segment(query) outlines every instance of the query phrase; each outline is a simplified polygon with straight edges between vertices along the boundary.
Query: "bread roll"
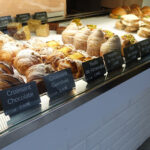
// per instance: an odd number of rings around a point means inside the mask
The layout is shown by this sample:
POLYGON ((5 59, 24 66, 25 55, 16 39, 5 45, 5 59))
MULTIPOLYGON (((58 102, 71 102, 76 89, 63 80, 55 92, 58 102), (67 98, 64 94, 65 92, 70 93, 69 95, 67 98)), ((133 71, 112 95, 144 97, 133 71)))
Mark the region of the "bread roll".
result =
POLYGON ((121 52, 121 43, 120 39, 118 35, 113 36, 112 38, 108 39, 108 41, 102 44, 100 51, 101 55, 102 57, 103 55, 116 50, 120 50, 121 52))
POLYGON ((90 29, 86 28, 84 28, 80 30, 75 34, 74 41, 73 45, 74 45, 76 49, 85 50, 86 52, 87 48, 87 40, 89 36, 91 33, 90 29))
POLYGON ((74 37, 75 35, 78 31, 78 25, 77 27, 76 23, 72 23, 63 31, 62 36, 62 40, 64 43, 65 44, 73 44, 74 40, 74 37))
POLYGON ((126 28, 126 24, 125 26, 120 20, 116 22, 115 27, 116 28, 120 30, 124 30, 126 28))
POLYGON ((40 55, 36 52, 32 50, 29 49, 25 49, 19 52, 14 60, 14 64, 13 62, 15 68, 17 69, 20 74, 25 75, 26 70, 33 65, 34 65, 42 63, 42 60, 40 55))
POLYGON ((99 29, 95 29, 97 30, 94 30, 88 38, 87 43, 87 53, 91 56, 100 56, 100 50, 101 44, 105 42, 106 41, 104 35, 104 33, 99 29))
POLYGON ((110 16, 112 18, 116 19, 120 19, 121 17, 122 16, 127 14, 126 10, 125 9, 121 7, 116 7, 118 8, 114 8, 111 13, 110 16))

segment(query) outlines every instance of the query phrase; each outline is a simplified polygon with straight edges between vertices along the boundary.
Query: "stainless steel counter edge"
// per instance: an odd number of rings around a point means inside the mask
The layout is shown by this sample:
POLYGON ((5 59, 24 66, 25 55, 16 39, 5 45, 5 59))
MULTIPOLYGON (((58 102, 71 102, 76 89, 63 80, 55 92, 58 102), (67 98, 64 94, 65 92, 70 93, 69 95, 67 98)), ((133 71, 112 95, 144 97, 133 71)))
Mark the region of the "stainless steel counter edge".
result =
POLYGON ((1 137, 0 135, 0 149, 1 149, 10 144, 14 142, 36 130, 47 124, 56 119, 71 111, 81 105, 89 101, 103 93, 112 88, 123 82, 141 72, 149 68, 150 68, 150 62, 149 60, 145 62, 132 69, 117 76, 105 82, 86 92, 67 101, 60 105, 41 114, 20 124, 14 128, 9 130, 6 134, 5 132, 1 137))

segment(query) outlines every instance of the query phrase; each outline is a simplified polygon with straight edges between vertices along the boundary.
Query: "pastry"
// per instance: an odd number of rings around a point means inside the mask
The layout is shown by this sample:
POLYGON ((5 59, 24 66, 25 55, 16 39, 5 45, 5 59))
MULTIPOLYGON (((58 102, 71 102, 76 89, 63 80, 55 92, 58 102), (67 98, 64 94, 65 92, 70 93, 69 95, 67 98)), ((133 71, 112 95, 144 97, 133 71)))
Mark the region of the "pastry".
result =
POLYGON ((126 10, 125 9, 121 7, 119 7, 112 9, 112 12, 110 13, 110 17, 116 19, 120 19, 121 17, 122 16, 127 14, 126 10))
POLYGON ((29 19, 27 23, 29 27, 30 32, 36 32, 37 27, 41 25, 41 20, 31 19, 29 19))
POLYGON ((5 62, 0 61, 0 74, 14 74, 13 67, 5 62))
POLYGON ((17 69, 20 74, 25 75, 26 70, 33 65, 34 65, 42 63, 42 59, 40 55, 36 52, 32 50, 28 49, 23 49, 25 50, 20 51, 17 55, 14 60, 14 64, 13 62, 15 68, 17 69))
POLYGON ((129 7, 132 9, 137 8, 141 8, 140 5, 136 4, 133 4, 129 7))
POLYGON ((65 46, 59 49, 58 50, 58 51, 63 53, 66 57, 67 56, 73 53, 73 52, 72 48, 68 46, 65 46))
POLYGON ((36 35, 38 36, 45 37, 49 36, 49 32, 50 33, 48 24, 43 24, 45 25, 39 25, 36 29, 36 35))
POLYGON ((75 35, 78 31, 78 25, 77 27, 76 23, 71 23, 62 33, 62 40, 64 44, 73 44, 74 40, 74 37, 75 35))
POLYGON ((96 29, 97 29, 97 25, 87 25, 88 29, 90 29, 92 31, 96 29))
POLYGON ((128 6, 123 6, 122 8, 126 10, 127 14, 130 14, 131 12, 131 8, 128 6))
POLYGON ((22 28, 14 34, 14 38, 18 40, 29 40, 31 38, 30 31, 28 26, 25 26, 22 28))
POLYGON ((121 51, 121 42, 119 37, 117 36, 119 35, 117 35, 113 36, 113 37, 108 39, 107 42, 103 43, 100 49, 100 55, 102 56, 110 52, 118 50, 121 51))
POLYGON ((56 51, 54 51, 51 55, 47 56, 46 60, 46 64, 51 64, 55 71, 58 71, 59 60, 66 58, 65 57, 65 56, 62 52, 56 51))
POLYGON ((150 6, 144 6, 141 10, 143 14, 143 17, 150 17, 150 6))
POLYGON ((126 28, 126 24, 125 26, 120 20, 116 22, 115 27, 116 28, 120 30, 124 30, 126 28))
POLYGON ((50 41, 48 41, 47 44, 47 46, 53 48, 53 49, 57 49, 60 48, 61 44, 60 46, 60 43, 54 40, 50 41))
POLYGON ((0 50, 1 50, 4 44, 4 43, 1 39, 0 41, 0 50))
POLYGON ((82 26, 81 20, 79 19, 74 19, 73 18, 72 23, 74 23, 78 26, 82 26))
POLYGON ((13 23, 9 23, 7 26, 8 33, 10 36, 14 36, 14 34, 22 28, 22 24, 17 22, 11 22, 13 23))
POLYGON ((42 63, 43 64, 37 64, 30 67, 29 67, 25 73, 25 74, 27 81, 27 82, 36 81, 36 83, 38 83, 43 80, 43 77, 50 73, 54 72, 53 68, 49 65, 46 65, 42 63))
POLYGON ((140 8, 138 7, 133 8, 131 10, 131 14, 133 14, 137 16, 138 17, 142 17, 143 15, 143 14, 140 8))
POLYGON ((61 26, 56 28, 58 29, 56 30, 57 34, 62 34, 62 32, 67 28, 65 27, 61 26))
POLYGON ((124 48, 136 43, 137 42, 135 38, 132 34, 126 34, 122 36, 121 35, 122 45, 121 51, 123 57, 124 55, 124 48))
POLYGON ((57 70, 59 71, 65 69, 70 68, 72 72, 74 78, 76 79, 83 76, 82 62, 81 61, 73 60, 69 58, 63 58, 65 59, 60 59, 59 61, 57 70))
POLYGON ((90 34, 91 34, 91 30, 87 28, 84 28, 80 30, 75 34, 74 39, 73 45, 74 45, 76 49, 85 50, 86 52, 87 48, 87 40, 90 34))
POLYGON ((52 22, 48 23, 49 25, 49 29, 52 30, 57 30, 58 26, 59 28, 59 23, 53 23, 52 22))
POLYGON ((100 50, 101 44, 105 42, 106 41, 104 35, 104 33, 99 29, 97 29, 93 31, 88 38, 87 43, 87 51, 88 55, 93 56, 100 56, 100 50))

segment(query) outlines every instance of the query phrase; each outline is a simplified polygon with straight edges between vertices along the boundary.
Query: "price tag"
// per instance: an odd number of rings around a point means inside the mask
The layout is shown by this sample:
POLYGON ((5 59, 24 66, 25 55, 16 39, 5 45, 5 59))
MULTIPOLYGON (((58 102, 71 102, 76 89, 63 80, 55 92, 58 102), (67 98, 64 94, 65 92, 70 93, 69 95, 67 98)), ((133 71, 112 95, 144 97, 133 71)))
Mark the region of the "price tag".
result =
POLYGON ((45 82, 48 93, 49 96, 51 101, 55 100, 61 97, 73 89, 74 86, 75 88, 75 85, 71 70, 70 69, 66 69, 55 73, 49 74, 49 75, 44 77, 44 82, 45 82))
POLYGON ((129 63, 137 60, 140 56, 140 50, 137 44, 133 44, 135 45, 132 45, 128 47, 124 48, 124 54, 126 61, 126 63, 129 63))
POLYGON ((24 24, 27 23, 27 22, 30 18, 30 16, 31 18, 30 13, 26 13, 24 14, 20 14, 16 15, 16 21, 24 24))
POLYGON ((144 40, 138 43, 139 49, 140 47, 141 55, 141 56, 145 56, 150 54, 150 39, 145 39, 147 40, 144 40))
POLYGON ((0 30, 2 30, 7 29, 7 25, 11 22, 12 22, 12 20, 11 16, 3 16, 5 17, 0 17, 0 30))
POLYGON ((85 62, 82 64, 85 76, 87 82, 90 82, 102 76, 104 76, 104 74, 106 71, 104 66, 103 59, 101 57, 85 62))
POLYGON ((108 53, 104 55, 104 58, 105 62, 108 72, 111 71, 115 70, 116 69, 121 68, 123 63, 123 59, 121 55, 121 51, 115 51, 108 53))
POLYGON ((34 18, 42 21, 42 23, 46 23, 47 21, 47 13, 45 12, 37 12, 36 14, 35 12, 34 18))
POLYGON ((32 107, 39 104, 40 102, 40 98, 38 92, 38 90, 35 82, 31 82, 31 83, 24 84, 10 88, 6 90, 0 91, 0 100, 1 98, 3 108, 6 115, 13 115, 23 111, 32 107))

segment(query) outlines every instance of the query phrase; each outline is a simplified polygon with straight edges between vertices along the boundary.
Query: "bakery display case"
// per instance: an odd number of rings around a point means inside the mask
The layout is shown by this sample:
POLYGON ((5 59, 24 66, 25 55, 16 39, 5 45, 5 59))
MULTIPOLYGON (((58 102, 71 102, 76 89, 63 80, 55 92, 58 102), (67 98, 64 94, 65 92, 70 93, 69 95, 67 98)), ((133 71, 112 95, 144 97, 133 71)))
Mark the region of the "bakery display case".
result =
MULTIPOLYGON (((150 32, 148 31, 150 22, 149 19, 149 13, 144 13, 144 17, 140 18, 140 14, 144 12, 144 7, 137 15, 137 11, 132 12, 127 12, 125 8, 113 9, 109 16, 110 9, 100 5, 99 1, 95 2, 98 7, 93 6, 86 8, 74 4, 67 0, 67 16, 63 16, 59 22, 59 15, 57 22, 53 22, 46 12, 42 12, 32 15, 27 14, 24 22, 17 21, 13 16, 11 21, 6 17, 6 24, 2 24, 1 28, 0 37, 0 96, 1 94, 0 103, 0 149, 8 145, 33 131, 73 110, 79 106, 110 90, 118 85, 148 69, 150 65, 150 41, 149 37, 150 32), (80 16, 83 19, 73 19, 80 16), (35 124, 40 121, 40 126, 35 124), (23 129, 23 133, 19 132, 23 129), (15 139, 13 137, 15 133, 15 139)), ((1 17, 0 21, 5 18, 1 17)))

